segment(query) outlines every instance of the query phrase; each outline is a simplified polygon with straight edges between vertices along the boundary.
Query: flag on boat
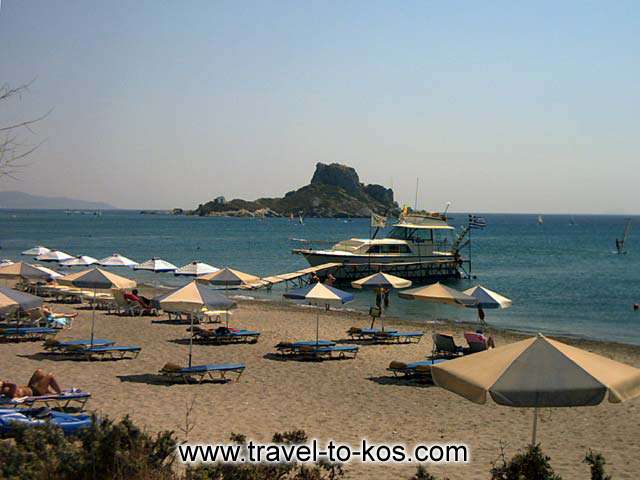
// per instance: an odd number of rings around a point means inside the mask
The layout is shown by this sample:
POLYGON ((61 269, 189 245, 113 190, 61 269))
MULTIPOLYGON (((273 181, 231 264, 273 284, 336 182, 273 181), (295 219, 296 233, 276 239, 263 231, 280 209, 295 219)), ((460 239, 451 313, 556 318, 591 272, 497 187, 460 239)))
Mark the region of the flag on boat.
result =
POLYGON ((387 217, 380 215, 377 214, 372 212, 371 215, 371 227, 379 228, 383 228, 386 227, 387 217))
POLYGON ((468 222, 469 228, 480 229, 485 228, 487 225, 486 219, 484 217, 476 215, 469 214, 468 218, 468 222))

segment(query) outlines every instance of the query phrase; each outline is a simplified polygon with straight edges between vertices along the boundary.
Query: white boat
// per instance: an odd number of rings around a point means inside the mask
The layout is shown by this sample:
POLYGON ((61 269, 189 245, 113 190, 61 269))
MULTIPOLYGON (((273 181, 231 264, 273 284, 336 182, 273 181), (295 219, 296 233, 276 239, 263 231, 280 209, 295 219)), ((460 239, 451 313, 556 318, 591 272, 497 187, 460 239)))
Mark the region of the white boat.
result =
POLYGON ((438 213, 412 214, 404 216, 391 230, 387 236, 379 239, 353 238, 339 242, 328 249, 294 249, 293 253, 303 255, 311 266, 316 266, 329 263, 338 263, 342 265, 334 274, 337 280, 349 280, 380 271, 392 273, 405 278, 419 281, 440 278, 461 278, 460 269, 462 262, 459 252, 460 239, 456 234, 455 229, 447 223, 447 216, 438 213))
POLYGON ((542 215, 538 215, 537 222, 539 225, 543 225, 544 223, 544 221, 542 215))

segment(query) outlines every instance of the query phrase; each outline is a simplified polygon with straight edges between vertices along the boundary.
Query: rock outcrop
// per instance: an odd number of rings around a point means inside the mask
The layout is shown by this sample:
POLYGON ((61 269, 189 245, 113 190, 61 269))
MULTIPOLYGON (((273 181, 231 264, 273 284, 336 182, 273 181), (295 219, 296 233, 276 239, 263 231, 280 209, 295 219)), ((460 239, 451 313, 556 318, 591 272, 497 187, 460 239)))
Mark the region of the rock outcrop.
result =
POLYGON ((368 217, 372 212, 385 215, 393 215, 398 213, 398 206, 394 199, 393 190, 375 184, 365 185, 360 182, 357 172, 351 167, 334 163, 329 165, 318 163, 310 184, 289 192, 282 198, 263 198, 253 201, 236 199, 223 203, 212 201, 200 205, 189 214, 204 216, 285 216, 301 214, 308 217, 368 217))

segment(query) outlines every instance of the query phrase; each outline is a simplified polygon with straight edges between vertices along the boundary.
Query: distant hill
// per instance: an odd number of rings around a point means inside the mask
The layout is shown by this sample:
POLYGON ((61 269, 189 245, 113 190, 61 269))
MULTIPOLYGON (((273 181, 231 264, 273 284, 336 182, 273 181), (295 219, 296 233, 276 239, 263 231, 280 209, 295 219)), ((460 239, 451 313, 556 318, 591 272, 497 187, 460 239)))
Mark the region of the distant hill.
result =
POLYGON ((392 190, 376 184, 366 185, 360 182, 357 172, 351 167, 334 163, 329 165, 318 163, 310 184, 289 192, 282 198, 261 198, 254 201, 235 199, 227 202, 221 197, 201 205, 189 214, 204 216, 286 216, 299 214, 309 217, 368 217, 372 212, 383 215, 397 214, 399 210, 392 190))
POLYGON ((61 209, 84 210, 104 210, 115 209, 115 206, 100 202, 94 202, 62 197, 50 197, 33 195, 17 191, 0 191, 0 208, 9 209, 61 209))

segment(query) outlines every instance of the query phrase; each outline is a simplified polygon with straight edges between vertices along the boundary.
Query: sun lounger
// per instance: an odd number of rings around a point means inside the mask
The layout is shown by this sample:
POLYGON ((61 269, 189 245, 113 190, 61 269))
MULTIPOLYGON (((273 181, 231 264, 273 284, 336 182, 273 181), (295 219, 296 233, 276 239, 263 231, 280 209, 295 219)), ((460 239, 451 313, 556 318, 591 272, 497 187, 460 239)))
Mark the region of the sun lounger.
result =
POLYGON ((355 359, 360 347, 353 345, 314 346, 300 346, 294 354, 302 358, 315 359, 355 359))
POLYGON ((256 331, 246 330, 232 330, 222 327, 214 330, 198 328, 194 328, 194 339, 201 343, 221 344, 238 343, 257 343, 260 333, 256 331))
POLYGON ((433 336, 434 347, 433 348, 433 358, 454 358, 463 354, 464 354, 464 348, 455 344, 455 342, 452 335, 440 333, 435 333, 433 336))
POLYGON ((0 408, 9 408, 43 406, 60 409, 74 408, 83 409, 87 402, 90 398, 92 394, 76 389, 65 390, 60 394, 53 394, 38 396, 31 396, 16 398, 9 398, 4 396, 0 396, 0 408))
POLYGON ((166 364, 159 372, 161 375, 171 379, 181 380, 188 384, 193 380, 197 383, 201 383, 206 379, 228 381, 227 374, 237 374, 235 381, 239 380, 245 368, 245 364, 215 364, 201 365, 183 368, 173 364, 166 364))
POLYGON ((282 355, 291 355, 296 354, 299 349, 303 347, 316 346, 322 347, 335 346, 336 344, 335 342, 326 340, 320 340, 316 341, 306 341, 286 342, 282 342, 278 343, 275 347, 276 351, 282 355))
MULTIPOLYGON (((345 333, 355 340, 362 340, 371 339, 375 335, 383 331, 383 330, 376 328, 364 328, 352 327, 345 333)), ((397 330, 391 329, 385 329, 384 332, 389 333, 397 333, 397 330)))
POLYGON ((19 410, 13 409, 0 409, 0 434, 5 435, 11 435, 15 430, 17 426, 40 426, 49 423, 53 424, 61 428, 65 435, 70 435, 78 432, 91 426, 92 422, 91 416, 86 414, 74 415, 62 412, 52 411, 45 407, 40 408, 24 409, 19 410))
POLYGON ((43 340, 55 336, 59 330, 45 327, 7 327, 0 329, 0 341, 10 342, 13 341, 30 341, 43 340))
POLYGON ((141 347, 137 346, 127 346, 112 345, 108 346, 96 346, 79 349, 71 352, 76 355, 85 357, 88 360, 92 360, 96 359, 103 360, 109 360, 129 358, 133 359, 137 358, 141 351, 141 347))
POLYGON ((486 337, 480 333, 470 332, 465 332, 464 335, 466 341, 469 347, 465 353, 476 353, 484 351, 488 349, 488 345, 486 337))
POLYGON ((375 333, 372 338, 374 342, 383 343, 413 343, 411 342, 419 343, 425 333, 419 331, 407 332, 396 332, 383 331, 375 333))
POLYGON ((446 359, 432 359, 428 360, 420 361, 409 363, 400 362, 396 361, 392 361, 387 369, 387 370, 391 372, 396 376, 431 382, 432 381, 431 370, 431 366, 446 361, 446 359))
POLYGON ((82 349, 92 345, 95 346, 110 346, 115 344, 115 341, 104 339, 94 339, 93 342, 89 339, 85 339, 61 341, 53 339, 49 339, 44 342, 43 347, 46 351, 57 353, 67 353, 70 351, 82 349))

